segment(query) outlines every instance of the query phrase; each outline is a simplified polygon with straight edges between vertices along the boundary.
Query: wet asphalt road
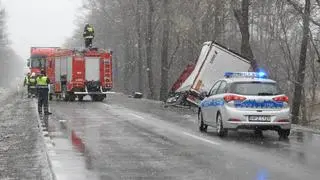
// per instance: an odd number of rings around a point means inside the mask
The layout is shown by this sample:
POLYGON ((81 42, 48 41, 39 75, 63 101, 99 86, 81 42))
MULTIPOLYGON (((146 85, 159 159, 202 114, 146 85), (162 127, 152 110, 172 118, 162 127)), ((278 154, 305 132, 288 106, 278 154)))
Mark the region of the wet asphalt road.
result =
POLYGON ((293 131, 288 140, 279 140, 276 132, 265 132, 263 137, 257 137, 251 131, 231 132, 228 137, 222 139, 217 137, 212 127, 207 134, 198 132, 195 121, 196 117, 193 111, 184 109, 164 108, 161 103, 147 100, 130 99, 123 95, 113 94, 104 102, 75 102, 71 103, 51 101, 51 110, 54 114, 50 119, 50 126, 49 130, 55 144, 52 148, 54 152, 51 156, 57 164, 53 168, 61 178, 63 175, 65 179, 80 179, 74 178, 76 173, 85 179, 206 179, 229 180, 238 179, 242 180, 289 179, 300 179, 309 180, 319 179, 320 175, 319 169, 320 165, 320 136, 309 132, 293 131), (65 160, 66 154, 69 159, 65 160))

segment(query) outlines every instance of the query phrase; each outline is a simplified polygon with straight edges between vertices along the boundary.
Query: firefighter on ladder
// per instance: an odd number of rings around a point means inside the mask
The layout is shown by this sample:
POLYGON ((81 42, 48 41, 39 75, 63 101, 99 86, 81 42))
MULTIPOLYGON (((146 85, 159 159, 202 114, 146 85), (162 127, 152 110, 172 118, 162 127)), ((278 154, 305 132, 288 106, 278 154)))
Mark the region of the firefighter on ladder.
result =
POLYGON ((94 30, 93 26, 87 23, 85 26, 83 34, 83 36, 85 40, 85 46, 86 48, 90 48, 92 47, 92 43, 94 36, 94 30))
POLYGON ((53 113, 49 112, 48 104, 48 100, 49 88, 48 86, 50 82, 49 78, 46 75, 44 70, 41 70, 41 74, 36 79, 36 85, 38 93, 38 110, 39 114, 42 114, 42 108, 43 106, 44 113, 45 115, 49 115, 53 113))

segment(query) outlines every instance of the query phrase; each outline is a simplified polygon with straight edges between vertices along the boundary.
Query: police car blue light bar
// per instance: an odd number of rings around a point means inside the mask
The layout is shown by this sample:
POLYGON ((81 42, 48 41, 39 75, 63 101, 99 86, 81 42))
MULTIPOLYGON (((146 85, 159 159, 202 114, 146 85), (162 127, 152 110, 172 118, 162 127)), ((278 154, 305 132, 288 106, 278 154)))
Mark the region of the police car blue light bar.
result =
POLYGON ((227 78, 237 78, 235 77, 244 78, 267 78, 267 74, 264 72, 225 72, 224 76, 227 78))

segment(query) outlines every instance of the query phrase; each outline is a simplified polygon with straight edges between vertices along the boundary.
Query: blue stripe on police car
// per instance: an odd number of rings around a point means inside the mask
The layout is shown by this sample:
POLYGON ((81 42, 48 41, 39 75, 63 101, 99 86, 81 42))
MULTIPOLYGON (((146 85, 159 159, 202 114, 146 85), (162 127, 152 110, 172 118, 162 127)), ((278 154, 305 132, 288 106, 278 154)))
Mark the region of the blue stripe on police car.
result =
POLYGON ((206 100, 201 103, 201 107, 206 107, 223 106, 224 104, 224 100, 222 99, 208 99, 210 100, 206 100))
POLYGON ((245 101, 242 102, 240 101, 235 101, 234 105, 235 105, 236 108, 282 108, 284 107, 284 103, 282 102, 278 102, 267 100, 261 101, 263 102, 258 102, 254 100, 249 100, 245 101))

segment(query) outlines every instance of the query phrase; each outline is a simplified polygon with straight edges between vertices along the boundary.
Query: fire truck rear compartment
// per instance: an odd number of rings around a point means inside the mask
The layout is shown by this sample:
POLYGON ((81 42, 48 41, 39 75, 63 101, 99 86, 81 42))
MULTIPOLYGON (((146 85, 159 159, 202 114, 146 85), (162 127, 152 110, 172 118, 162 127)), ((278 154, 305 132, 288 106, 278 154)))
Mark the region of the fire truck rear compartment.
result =
POLYGON ((66 50, 56 54, 58 55, 54 57, 54 87, 51 94, 55 94, 58 99, 62 98, 66 101, 74 101, 77 97, 81 102, 86 95, 90 96, 93 101, 103 101, 106 97, 107 91, 112 88, 112 71, 111 56, 107 54, 103 54, 96 52, 83 52, 66 50))

